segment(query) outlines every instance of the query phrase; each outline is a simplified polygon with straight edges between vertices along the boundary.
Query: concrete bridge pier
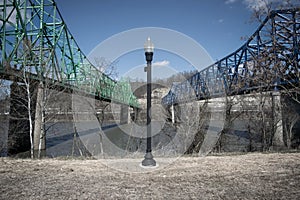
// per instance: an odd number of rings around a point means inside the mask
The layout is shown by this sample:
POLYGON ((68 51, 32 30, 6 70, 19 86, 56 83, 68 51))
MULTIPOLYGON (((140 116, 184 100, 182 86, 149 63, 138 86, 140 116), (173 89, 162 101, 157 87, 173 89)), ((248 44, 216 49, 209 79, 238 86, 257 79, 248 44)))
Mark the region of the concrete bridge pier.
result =
POLYGON ((20 86, 17 82, 13 82, 10 86, 10 102, 9 119, 8 136, 7 147, 8 155, 15 155, 22 152, 29 151, 30 149, 30 141, 28 133, 29 133, 29 131, 28 110, 26 109, 27 105, 26 96, 26 92, 25 88, 20 86))
POLYGON ((169 120, 171 120, 172 124, 177 124, 175 123, 180 122, 181 119, 180 118, 181 110, 180 105, 176 104, 175 105, 171 105, 169 109, 168 108, 169 118, 170 116, 169 120))
POLYGON ((273 124, 274 130, 273 143, 273 147, 276 148, 280 148, 284 147, 284 143, 283 132, 284 132, 283 127, 283 116, 282 109, 281 96, 280 92, 273 92, 272 95, 272 100, 273 106, 272 104, 273 110, 273 124))
POLYGON ((137 122, 139 120, 140 116, 141 109, 135 108, 133 108, 133 113, 131 113, 131 119, 135 122, 137 122))
POLYGON ((121 104, 120 115, 120 124, 130 124, 132 122, 136 122, 140 120, 140 115, 141 109, 137 108, 133 108, 127 105, 123 104, 121 104))
POLYGON ((121 104, 120 113, 120 124, 127 124, 131 122, 130 111, 131 111, 131 107, 127 105, 123 104, 121 104))
POLYGON ((171 119, 173 125, 175 122, 175 112, 174 105, 172 104, 170 109, 171 111, 171 119))
POLYGON ((44 91, 43 84, 39 82, 36 93, 35 107, 35 111, 33 135, 33 144, 34 156, 37 157, 45 156, 46 154, 46 144, 45 127, 44 129, 45 123, 45 117, 44 98, 44 91))
POLYGON ((30 93, 29 98, 27 92, 26 87, 23 83, 13 82, 10 87, 10 109, 8 135, 7 147, 8 149, 8 155, 16 155, 21 153, 25 156, 30 156, 30 152, 31 146, 30 141, 30 125, 32 130, 33 136, 32 134, 33 139, 34 155, 36 157, 44 155, 46 150, 45 145, 44 123, 43 104, 43 90, 42 85, 37 82, 30 82, 30 93), (31 114, 31 125, 30 124, 29 113, 31 114), (39 149, 41 150, 39 153, 39 149))
MULTIPOLYGON (((205 134, 205 139, 202 143, 200 154, 209 153, 209 149, 216 145, 219 137, 220 139, 220 149, 224 151, 247 151, 248 149, 261 150, 268 148, 276 150, 281 150, 286 148, 287 133, 286 133, 289 121, 293 114, 292 112, 299 113, 300 107, 298 104, 292 104, 290 98, 282 92, 274 91, 270 92, 247 94, 209 99, 208 101, 205 100, 197 101, 201 111, 198 116, 192 116, 200 119, 203 127, 199 127, 199 134, 205 134), (222 135, 219 135, 223 129, 222 135)), ((168 108, 167 112, 170 120, 175 124, 180 123, 180 106, 176 105, 173 105, 168 108)), ((294 124, 293 133, 298 131, 299 124, 294 124)), ((195 138, 197 141, 198 137, 195 138)))

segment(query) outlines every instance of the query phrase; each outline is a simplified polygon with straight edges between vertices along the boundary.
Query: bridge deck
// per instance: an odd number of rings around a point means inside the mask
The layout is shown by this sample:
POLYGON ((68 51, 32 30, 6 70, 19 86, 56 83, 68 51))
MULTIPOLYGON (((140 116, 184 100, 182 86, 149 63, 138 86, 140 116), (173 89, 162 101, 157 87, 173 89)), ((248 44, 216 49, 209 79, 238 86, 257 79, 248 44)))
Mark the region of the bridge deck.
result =
POLYGON ((76 42, 66 25, 54 0, 27 0, 21 1, 3 0, 0 6, 0 50, 1 54, 0 59, 0 73, 2 77, 11 80, 16 76, 18 80, 33 78, 41 81, 50 80, 62 86, 76 88, 84 92, 95 96, 99 96, 104 99, 112 100, 138 108, 138 103, 130 88, 128 81, 124 80, 117 82, 91 64, 76 42))
POLYGON ((245 44, 234 52, 195 74, 180 84, 174 84, 168 94, 162 99, 162 103, 166 106, 183 102, 234 94, 246 93, 255 90, 265 91, 295 88, 299 86, 300 44, 299 40, 300 36, 300 8, 294 8, 292 9, 272 11, 265 19, 251 37, 247 40, 245 44))

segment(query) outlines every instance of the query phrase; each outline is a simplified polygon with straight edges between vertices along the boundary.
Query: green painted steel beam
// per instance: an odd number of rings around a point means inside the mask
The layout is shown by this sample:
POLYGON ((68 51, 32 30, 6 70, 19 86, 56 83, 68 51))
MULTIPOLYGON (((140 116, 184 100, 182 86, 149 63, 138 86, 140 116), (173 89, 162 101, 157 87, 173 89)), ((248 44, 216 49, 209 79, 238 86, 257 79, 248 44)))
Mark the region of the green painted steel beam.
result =
POLYGON ((138 107, 138 103, 132 92, 128 81, 122 80, 122 83, 118 83, 100 71, 89 62, 84 54, 79 47, 74 38, 68 29, 60 13, 54 0, 4 0, 0 6, 0 42, 1 48, 0 73, 7 73, 10 68, 14 70, 23 70, 36 76, 42 81, 46 78, 65 85, 65 87, 73 87, 92 95, 97 95, 101 98, 127 104, 133 107, 138 107), (119 91, 116 94, 115 90, 119 91))

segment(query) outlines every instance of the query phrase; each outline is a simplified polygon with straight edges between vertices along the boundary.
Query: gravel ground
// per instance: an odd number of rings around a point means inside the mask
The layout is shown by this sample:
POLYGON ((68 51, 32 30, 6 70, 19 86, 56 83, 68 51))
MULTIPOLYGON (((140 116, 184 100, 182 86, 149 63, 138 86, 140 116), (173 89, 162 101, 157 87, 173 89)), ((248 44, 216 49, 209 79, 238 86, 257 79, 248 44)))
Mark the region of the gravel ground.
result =
MULTIPOLYGON (((44 159, 40 160, 20 159, 0 158, 0 199, 10 200, 11 199, 68 199, 296 199, 300 199, 300 153, 270 154, 252 153, 254 154, 223 156, 191 157, 181 157, 171 164, 163 168, 150 172, 145 169, 144 173, 128 173, 116 170, 102 163, 106 162, 102 160, 64 159, 44 159)), ((131 162, 136 163, 135 159, 126 159, 127 164, 131 162)), ((118 160, 118 163, 122 164, 123 160, 118 160)))

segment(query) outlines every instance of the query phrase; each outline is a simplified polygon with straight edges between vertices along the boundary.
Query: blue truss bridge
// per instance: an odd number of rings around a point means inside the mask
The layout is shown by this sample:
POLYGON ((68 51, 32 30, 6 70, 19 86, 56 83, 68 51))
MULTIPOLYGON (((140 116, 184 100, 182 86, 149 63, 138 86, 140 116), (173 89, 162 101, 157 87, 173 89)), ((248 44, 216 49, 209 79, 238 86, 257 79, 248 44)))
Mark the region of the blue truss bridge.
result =
POLYGON ((62 86, 63 88, 74 89, 99 98, 109 101, 113 101, 129 105, 132 107, 138 107, 137 99, 131 91, 129 83, 125 81, 118 83, 107 75, 103 73, 90 63, 78 45, 70 32, 61 15, 54 0, 3 0, 0 6, 0 78, 15 81, 21 81, 25 76, 38 81, 43 82, 47 81, 62 86))
POLYGON ((234 52, 202 70, 196 73, 186 80, 180 83, 174 83, 171 89, 168 93, 162 100, 162 104, 167 107, 173 105, 198 100, 228 95, 232 95, 248 93, 254 90, 261 90, 265 91, 278 90, 294 90, 298 93, 300 73, 299 67, 300 49, 300 8, 294 8, 283 10, 277 10, 270 12, 268 16, 264 19, 253 35, 249 37, 245 44, 234 52))

